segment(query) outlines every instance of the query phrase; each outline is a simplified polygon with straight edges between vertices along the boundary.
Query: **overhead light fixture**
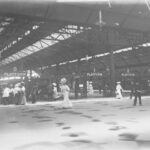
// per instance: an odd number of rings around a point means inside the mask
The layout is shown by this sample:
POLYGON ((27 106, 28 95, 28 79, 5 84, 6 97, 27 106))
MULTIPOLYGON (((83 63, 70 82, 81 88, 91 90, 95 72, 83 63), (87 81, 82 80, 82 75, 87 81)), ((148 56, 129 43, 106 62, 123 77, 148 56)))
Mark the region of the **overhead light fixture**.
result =
POLYGON ((99 21, 95 24, 97 25, 101 28, 100 29, 106 24, 102 19, 102 12, 103 11, 99 10, 99 21))

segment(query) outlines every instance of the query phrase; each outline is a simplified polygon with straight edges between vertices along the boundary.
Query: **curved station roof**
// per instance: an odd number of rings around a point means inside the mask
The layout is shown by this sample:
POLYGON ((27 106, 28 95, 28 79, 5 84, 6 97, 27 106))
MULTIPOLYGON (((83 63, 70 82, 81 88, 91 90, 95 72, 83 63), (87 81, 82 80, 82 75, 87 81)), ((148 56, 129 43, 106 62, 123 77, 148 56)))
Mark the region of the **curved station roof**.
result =
POLYGON ((59 0, 47 1, 27 0, 26 1, 20 0, 4 1, 0 1, 0 54, 1 58, 0 65, 0 69, 6 69, 23 64, 24 69, 46 66, 52 66, 60 63, 71 62, 75 61, 77 59, 82 59, 85 57, 101 57, 109 55, 110 49, 114 51, 115 57, 117 56, 116 63, 117 67, 144 65, 149 65, 150 63, 149 57, 150 57, 149 47, 150 37, 150 0, 137 0, 119 1, 120 0, 84 1, 59 0))

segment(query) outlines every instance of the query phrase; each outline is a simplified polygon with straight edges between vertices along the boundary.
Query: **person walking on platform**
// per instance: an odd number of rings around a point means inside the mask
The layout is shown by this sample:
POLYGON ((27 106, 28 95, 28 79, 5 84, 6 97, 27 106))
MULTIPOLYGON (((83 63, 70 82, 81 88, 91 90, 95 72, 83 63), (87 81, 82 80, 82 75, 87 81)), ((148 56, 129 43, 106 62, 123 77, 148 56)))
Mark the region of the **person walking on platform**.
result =
POLYGON ((72 108, 72 104, 70 100, 69 99, 69 95, 70 89, 68 85, 65 83, 67 82, 66 78, 62 78, 61 81, 61 86, 60 86, 63 97, 63 101, 62 106, 64 108, 72 108))
POLYGON ((31 94, 30 95, 32 104, 35 104, 37 100, 38 90, 39 92, 38 86, 39 85, 35 84, 32 89, 31 92, 31 94))
POLYGON ((24 83, 21 83, 21 105, 26 105, 27 101, 26 100, 26 93, 24 83))
POLYGON ((53 85, 53 100, 57 100, 59 98, 57 88, 57 84, 55 83, 51 84, 53 85))
POLYGON ((139 105, 141 106, 142 105, 141 92, 141 87, 139 82, 136 82, 134 88, 134 94, 135 96, 133 105, 136 106, 137 102, 137 98, 139 101, 139 105))
POLYGON ((120 82, 117 82, 116 89, 116 98, 119 99, 123 98, 122 93, 123 89, 120 82))

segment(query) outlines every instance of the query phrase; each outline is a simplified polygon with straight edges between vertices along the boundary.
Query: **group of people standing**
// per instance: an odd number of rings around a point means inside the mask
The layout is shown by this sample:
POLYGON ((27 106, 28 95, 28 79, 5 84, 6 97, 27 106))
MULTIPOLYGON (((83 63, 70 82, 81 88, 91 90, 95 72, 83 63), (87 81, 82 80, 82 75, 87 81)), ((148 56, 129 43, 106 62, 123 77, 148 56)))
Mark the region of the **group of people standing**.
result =
POLYGON ((28 102, 26 102, 25 87, 24 83, 18 83, 14 85, 13 84, 7 85, 6 84, 2 92, 2 96, 1 103, 5 105, 13 104, 18 105, 24 105, 28 102))
MULTIPOLYGON (((130 98, 131 100, 133 96, 134 98, 134 100, 133 105, 136 106, 137 102, 138 99, 139 101, 139 105, 142 105, 141 92, 141 90, 142 92, 141 87, 139 82, 131 82, 131 87, 130 91, 131 89, 130 94, 130 98)), ((123 98, 122 93, 124 91, 121 85, 121 82, 117 82, 116 89, 116 98, 120 99, 123 98)))
MULTIPOLYGON (((7 85, 5 85, 4 90, 3 88, 2 95, 1 104, 7 105, 12 104, 19 105, 23 105, 27 104, 26 95, 25 83, 18 83, 14 85, 13 84, 7 85)), ((62 107, 65 108, 71 108, 72 106, 72 104, 69 98, 70 89, 68 85, 67 86, 67 82, 66 78, 62 78, 60 81, 60 88, 61 92, 60 93, 57 91, 57 87, 56 83, 53 83, 52 86, 49 86, 49 94, 50 98, 57 99, 61 95, 63 98, 62 107)), ((134 107, 137 103, 137 100, 139 100, 139 105, 142 105, 141 93, 140 84, 139 82, 131 82, 131 87, 130 98, 131 100, 134 95, 134 101, 133 103, 134 107)), ((35 104, 38 98, 38 95, 40 91, 38 87, 38 84, 35 84, 30 92, 30 94, 29 98, 30 98, 32 103, 35 104)), ((123 89, 121 85, 121 82, 117 82, 116 89, 116 98, 121 99, 123 98, 122 94, 124 90, 123 89)))

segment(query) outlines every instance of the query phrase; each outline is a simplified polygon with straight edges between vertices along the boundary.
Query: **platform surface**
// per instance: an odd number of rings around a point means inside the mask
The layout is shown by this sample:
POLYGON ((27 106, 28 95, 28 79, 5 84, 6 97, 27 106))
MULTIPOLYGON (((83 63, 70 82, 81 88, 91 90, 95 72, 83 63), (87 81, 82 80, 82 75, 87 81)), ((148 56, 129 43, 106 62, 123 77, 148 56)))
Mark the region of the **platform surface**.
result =
POLYGON ((150 150, 150 97, 143 97, 143 106, 133 106, 133 101, 126 98, 119 100, 112 98, 103 98, 76 100, 73 101, 73 109, 61 109, 61 101, 57 102, 38 102, 35 104, 29 104, 25 106, 16 106, 12 105, 8 106, 0 106, 0 149, 3 150, 150 150))

